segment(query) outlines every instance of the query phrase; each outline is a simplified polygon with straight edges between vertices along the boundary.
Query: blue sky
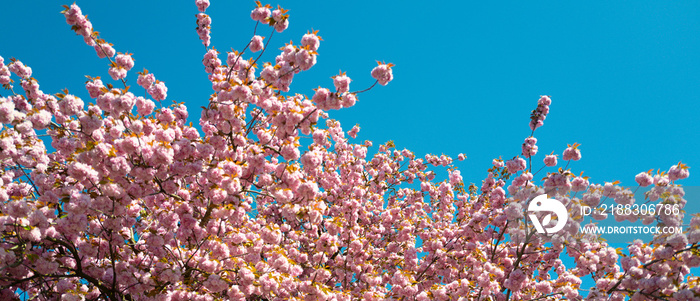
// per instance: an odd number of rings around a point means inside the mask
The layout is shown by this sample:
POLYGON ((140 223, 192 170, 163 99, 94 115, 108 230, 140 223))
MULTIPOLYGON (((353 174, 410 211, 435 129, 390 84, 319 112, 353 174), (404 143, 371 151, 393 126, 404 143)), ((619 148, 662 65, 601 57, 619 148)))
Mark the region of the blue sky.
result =
MULTIPOLYGON (((700 166, 700 56, 700 3, 693 1, 638 1, 441 1, 343 1, 280 1, 283 7, 290 10, 290 28, 282 34, 275 34, 264 59, 273 60, 278 48, 291 40, 298 44, 303 34, 315 28, 323 38, 316 67, 296 77, 291 91, 312 96, 314 87, 333 87, 330 77, 343 70, 353 79, 351 90, 363 89, 373 83, 369 73, 378 60, 394 63, 394 82, 360 95, 357 106, 329 113, 349 130, 357 122, 362 128, 358 140, 371 140, 378 144, 392 139, 399 148, 407 148, 422 156, 427 153, 467 154, 468 159, 458 164, 467 182, 481 183, 493 158, 519 155, 521 142, 529 135, 529 115, 540 95, 552 95, 553 105, 544 126, 536 131, 540 153, 535 161, 537 170, 545 153, 561 153, 567 144, 581 143, 582 160, 570 166, 576 174, 583 170, 596 183, 619 180, 625 185, 634 185, 634 175, 652 168, 666 170, 680 160, 691 166, 691 177, 681 183, 690 186, 700 186, 696 172, 700 166)), ((168 99, 187 103, 194 124, 212 91, 200 60, 205 52, 195 32, 195 1, 120 1, 118 5, 86 0, 78 3, 104 39, 114 44, 117 51, 134 53, 136 65, 128 77, 135 93, 144 93, 135 83, 135 72, 146 68, 169 86, 168 99)), ((45 92, 53 94, 66 87, 84 99, 89 99, 83 85, 86 75, 108 78, 106 60, 97 58, 94 51, 69 29, 58 4, 39 4, 33 1, 12 1, 4 4, 0 16, 0 54, 7 60, 14 56, 30 66, 45 92)), ((255 23, 248 17, 254 1, 215 1, 208 11, 213 19, 212 45, 221 51, 243 48, 251 36, 255 23)), ((269 35, 270 30, 263 26, 258 34, 269 35)))

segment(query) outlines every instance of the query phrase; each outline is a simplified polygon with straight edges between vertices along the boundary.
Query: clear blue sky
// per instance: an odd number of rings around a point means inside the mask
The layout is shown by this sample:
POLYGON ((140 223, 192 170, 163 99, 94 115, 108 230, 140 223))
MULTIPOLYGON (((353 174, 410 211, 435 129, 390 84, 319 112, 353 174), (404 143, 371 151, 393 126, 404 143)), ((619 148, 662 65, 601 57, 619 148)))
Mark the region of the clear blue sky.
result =
MULTIPOLYGON (((361 89, 374 82, 368 74, 377 59, 395 63, 393 83, 361 95, 356 107, 330 113, 348 128, 357 123, 363 127, 359 137, 379 143, 394 140, 397 146, 411 149, 421 156, 426 153, 467 154, 469 159, 459 165, 467 181, 480 182, 494 157, 509 158, 520 153, 520 144, 529 133, 528 118, 540 94, 552 95, 553 105, 544 126, 536 132, 541 155, 562 152, 568 143, 580 142, 584 159, 571 166, 576 173, 582 170, 596 182, 619 180, 632 186, 634 174, 653 168, 665 170, 681 160, 691 166, 691 177, 682 183, 698 186, 700 135, 700 34, 700 3, 693 1, 588 1, 584 2, 550 1, 449 2, 399 1, 390 2, 356 1, 334 2, 282 1, 282 6, 290 10, 290 29, 274 36, 267 60, 272 60, 279 47, 291 40, 298 44, 302 34, 313 28, 323 37, 317 67, 296 77, 291 91, 311 95, 317 86, 333 87, 330 77, 345 70, 352 79, 351 89, 361 89)), ((78 3, 105 39, 114 44, 117 51, 134 53, 136 65, 129 77, 137 93, 143 90, 135 84, 135 72, 147 68, 168 85, 168 98, 188 103, 194 123, 212 91, 201 64, 204 49, 194 32, 196 8, 193 1, 120 1, 118 5, 84 1, 78 3)), ((15 57, 30 65, 45 92, 55 93, 65 87, 89 100, 83 85, 85 75, 107 77, 107 60, 101 59, 68 28, 58 4, 16 1, 5 3, 0 14, 0 56, 15 57)), ((243 48, 251 34, 255 23, 248 17, 254 1, 215 1, 208 11, 213 18, 213 45, 221 51, 243 48)), ((268 35, 268 28, 262 27, 261 34, 268 35)))
MULTIPOLYGON (((691 166, 691 177, 681 183, 688 186, 700 186, 700 103, 700 3, 695 1, 636 1, 475 1, 471 2, 455 1, 347 1, 341 2, 281 1, 280 5, 290 10, 290 29, 273 37, 272 50, 264 58, 271 61, 279 48, 291 40, 298 44, 302 35, 313 28, 323 37, 316 67, 296 77, 291 91, 311 95, 317 86, 333 87, 330 77, 343 70, 353 79, 351 90, 366 88, 373 82, 369 74, 377 59, 396 64, 393 83, 360 95, 360 102, 353 108, 330 112, 332 117, 340 120, 348 130, 358 122, 362 128, 359 138, 381 143, 393 139, 398 147, 411 149, 421 156, 426 153, 467 154, 469 159, 459 164, 466 181, 480 183, 493 158, 518 155, 523 139, 529 135, 528 118, 540 95, 551 95, 553 103, 545 125, 536 132, 540 152, 536 161, 539 168, 543 154, 561 153, 568 143, 580 142, 583 159, 570 167, 576 173, 583 171, 595 182, 621 180, 623 185, 633 185, 635 174, 652 168, 666 170, 680 160, 691 166)), ((113 44, 118 52, 132 52, 137 64, 128 77, 135 93, 144 93, 135 83, 135 72, 147 68, 168 85, 168 98, 188 103, 193 124, 212 91, 201 63, 204 50, 194 30, 196 9, 193 1, 120 1, 118 5, 92 1, 78 2, 102 37, 113 44)), ((84 99, 90 99, 82 85, 86 75, 107 77, 107 60, 97 58, 94 51, 68 28, 58 4, 42 4, 32 1, 10 1, 0 10, 0 54, 7 59, 14 56, 30 66, 45 92, 53 94, 66 87, 84 99)), ((248 16, 254 1, 215 1, 208 11, 213 19, 212 44, 221 51, 243 48, 252 34, 254 23, 248 16)), ((270 30, 263 26, 259 34, 268 35, 270 30)))

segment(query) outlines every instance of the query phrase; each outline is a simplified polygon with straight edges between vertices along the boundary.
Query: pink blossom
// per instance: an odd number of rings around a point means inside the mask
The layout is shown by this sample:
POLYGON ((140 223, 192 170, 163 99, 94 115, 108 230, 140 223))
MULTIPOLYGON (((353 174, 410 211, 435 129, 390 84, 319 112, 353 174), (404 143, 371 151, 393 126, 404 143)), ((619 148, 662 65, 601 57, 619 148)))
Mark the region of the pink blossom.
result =
POLYGON ((341 99, 341 103, 342 107, 347 108, 354 106, 357 101, 356 95, 352 93, 346 93, 342 95, 341 99))
POLYGON ((99 58, 113 57, 116 53, 114 48, 113 48, 111 44, 104 42, 106 43, 99 43, 94 46, 94 48, 99 58))
POLYGON ((77 24, 77 18, 82 15, 81 9, 74 3, 64 12, 64 15, 66 19, 66 21, 69 25, 73 25, 77 24))
POLYGON ((303 47, 305 47, 312 51, 318 51, 320 44, 320 38, 315 32, 313 33, 308 33, 303 36, 301 42, 303 47))
POLYGON ((550 97, 545 95, 546 96, 541 96, 541 97, 538 101, 538 105, 548 106, 551 105, 552 102, 550 97))
POLYGON ((281 15, 280 10, 275 10, 272 12, 272 16, 275 20, 274 29, 278 32, 282 32, 287 29, 289 25, 289 21, 286 17, 286 16, 281 15))
POLYGON ((137 79, 137 84, 145 89, 149 89, 153 84, 156 80, 154 75, 151 73, 147 73, 145 74, 139 74, 138 78, 137 79))
POLYGON ((4 65, 4 60, 5 59, 0 56, 0 85, 6 85, 10 83, 10 77, 11 73, 6 65, 4 65))
POLYGON ((7 124, 8 124, 12 123, 15 118, 15 105, 10 99, 2 97, 1 99, 0 97, 0 123, 7 124))
POLYGON ((119 67, 123 68, 128 71, 129 70, 134 66, 134 61, 130 54, 121 54, 121 53, 116 56, 115 61, 119 67))
POLYGON ((30 67, 26 66, 20 61, 14 61, 8 65, 8 70, 13 73, 17 75, 19 77, 25 79, 31 77, 32 73, 32 69, 30 67))
POLYGON ((93 168, 86 164, 78 162, 74 162, 68 166, 68 174, 75 179, 79 181, 86 180, 96 181, 98 174, 93 168))
POLYGON ((574 191, 584 191, 588 189, 589 183, 589 181, 584 177, 575 177, 571 182, 571 189, 574 191))
POLYGON ((155 103, 152 100, 146 99, 142 97, 137 97, 135 101, 135 105, 137 106, 137 111, 141 116, 145 116, 150 115, 155 107, 155 103))
POLYGON ((87 134, 90 135, 96 130, 100 128, 103 124, 103 120, 98 116, 93 114, 89 115, 85 115, 79 118, 80 123, 81 127, 81 130, 87 134))
POLYGON ((668 173, 668 177, 670 181, 676 181, 674 180, 684 179, 689 177, 689 171, 687 166, 681 163, 674 165, 669 169, 668 173))
POLYGON ((645 187, 646 187, 652 184, 653 183, 653 179, 651 175, 649 173, 643 172, 641 173, 640 173, 635 176, 635 180, 640 186, 645 187))
POLYGON ((530 125, 530 127, 533 131, 538 128, 542 126, 543 124, 543 120, 531 120, 530 125))
POLYGON ((79 7, 78 10, 76 5, 72 5, 65 15, 66 19, 69 24, 74 25, 73 30, 79 35, 83 36, 85 42, 90 46, 94 46, 94 43, 91 38, 92 30, 92 25, 90 21, 80 12, 79 7))
POLYGON ((116 114, 120 114, 124 112, 130 112, 135 104, 135 96, 130 92, 116 97, 112 100, 111 107, 112 113, 116 114))
POLYGON ((59 108, 63 114, 68 116, 76 114, 83 109, 84 104, 82 100, 74 95, 69 94, 59 101, 59 108))
POLYGON ((234 100, 247 101, 252 97, 252 92, 250 88, 248 86, 238 85, 233 88, 231 92, 232 92, 232 97, 234 100))
POLYGON ((493 161, 492 159, 492 165, 496 168, 501 168, 505 166, 504 162, 503 161, 498 159, 494 159, 493 161))
POLYGON ((522 206, 518 203, 512 203, 505 209, 505 213, 509 221, 510 220, 515 220, 523 217, 523 210, 522 206))
POLYGON ((281 233, 279 230, 264 228, 261 234, 262 239, 267 243, 274 244, 280 243, 279 242, 281 238, 281 233))
POLYGON ((210 3, 210 1, 208 0, 196 0, 195 3, 199 11, 203 13, 209 7, 210 3))
POLYGON ((162 123, 170 123, 176 120, 172 110, 169 108, 163 108, 156 114, 156 118, 162 123))
POLYGON ((537 144, 536 146, 537 140, 537 139, 533 137, 527 137, 522 145, 522 154, 525 158, 529 158, 537 153, 538 149, 537 144))
POLYGON ((509 173, 515 173, 526 169, 526 164, 527 164, 525 160, 521 158, 514 158, 514 159, 506 161, 506 166, 508 169, 509 173))
POLYGON ((359 125, 355 125, 348 133, 349 136, 353 138, 355 138, 357 137, 357 133, 359 133, 360 129, 359 125))
POLYGON ((269 23, 265 20, 271 15, 271 12, 268 7, 261 6, 254 9, 251 13, 251 17, 254 21, 258 21, 263 23, 265 24, 269 23))
POLYGON ((212 21, 210 17, 202 12, 202 13, 197 14, 197 26, 196 30, 199 37, 205 47, 209 46, 211 38, 210 33, 211 28, 210 27, 212 21))
POLYGON ((557 155, 547 155, 546 157, 545 155, 544 161, 545 165, 549 167, 552 167, 557 165, 557 155))
POLYGON ((121 67, 111 67, 110 69, 109 67, 108 73, 112 78, 114 80, 118 80, 126 78, 127 72, 127 70, 121 67))
POLYGON ((39 130, 44 129, 48 126, 51 121, 52 117, 51 113, 45 110, 40 110, 30 116, 29 115, 29 119, 32 123, 34 128, 35 129, 39 130))
POLYGON ((321 163, 323 159, 320 153, 312 151, 313 152, 308 152, 304 154, 301 159, 301 163, 307 168, 313 169, 314 168, 318 167, 321 163))
POLYGON ((160 101, 165 100, 167 96, 167 87, 166 87, 164 82, 158 81, 156 81, 155 84, 151 85, 147 90, 148 94, 155 100, 160 101))
POLYGON ((543 121, 545 120, 547 115, 549 112, 549 106, 552 102, 549 96, 541 96, 538 101, 538 105, 536 109, 532 111, 530 125, 531 130, 533 131, 543 125, 543 121))
POLYGON ((388 64, 379 63, 379 66, 375 67, 371 72, 371 76, 375 79, 382 85, 387 85, 392 79, 393 81, 393 76, 391 67, 394 65, 390 63, 388 64))
POLYGON ((519 290, 521 285, 525 281, 527 276, 519 269, 517 269, 510 273, 509 279, 508 277, 506 284, 507 283, 510 285, 504 284, 504 286, 514 290, 519 290))
POLYGON ((340 73, 342 74, 333 77, 334 86, 335 86, 337 93, 341 93, 348 92, 349 90, 349 85, 351 81, 352 80, 343 73, 340 73))
POLYGON ((304 49, 296 53, 295 59, 298 63, 299 64, 299 68, 304 71, 308 70, 316 64, 316 55, 304 49))
POLYGON ((95 79, 87 82, 86 85, 86 89, 88 90, 90 97, 95 98, 101 95, 102 93, 102 88, 104 88, 104 86, 101 80, 97 78, 95 79))
POLYGON ((281 154, 284 158, 286 160, 295 160, 299 158, 299 149, 290 144, 285 144, 281 149, 281 154))
POLYGON ((551 284, 545 281, 540 281, 542 282, 538 282, 535 286, 535 289, 542 294, 546 295, 551 293, 552 291, 552 289, 551 284))
POLYGON ((318 88, 312 99, 312 101, 316 103, 316 104, 319 108, 323 108, 326 107, 326 103, 331 95, 329 90, 325 88, 318 88))
POLYGON ((264 45, 263 41, 263 37, 259 36, 260 35, 256 35, 251 39, 250 46, 250 50, 253 52, 257 52, 263 49, 264 45))
POLYGON ((675 250, 679 250, 687 246, 688 245, 688 241, 687 236, 682 233, 676 233, 666 238, 666 243, 670 246, 675 250))
POLYGON ((660 174, 658 174, 653 177, 653 184, 657 186, 663 187, 668 186, 669 182, 670 184, 670 179, 668 175, 660 174))
POLYGON ((563 157, 562 157, 564 161, 568 161, 570 160, 577 161, 581 159, 581 153, 579 149, 578 148, 579 144, 575 143, 572 145, 568 145, 570 146, 566 149, 565 149, 563 153, 563 157))

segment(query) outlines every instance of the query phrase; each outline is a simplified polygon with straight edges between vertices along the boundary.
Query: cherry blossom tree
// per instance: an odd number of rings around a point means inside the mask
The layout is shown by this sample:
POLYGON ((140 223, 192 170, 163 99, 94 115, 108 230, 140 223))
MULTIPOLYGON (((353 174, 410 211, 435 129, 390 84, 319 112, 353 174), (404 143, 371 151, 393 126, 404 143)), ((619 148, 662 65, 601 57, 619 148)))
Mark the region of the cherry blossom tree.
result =
MULTIPOLYGON (((451 156, 421 156, 386 142, 372 155, 367 153, 373 142, 354 143, 360 127, 347 130, 329 116, 331 111, 354 106, 360 93, 393 81, 392 64, 380 63, 370 73, 375 82, 371 87, 352 91, 350 77, 343 72, 333 77, 333 87, 318 87, 312 97, 289 93, 294 76, 315 66, 321 39, 316 31, 304 35, 298 45, 286 44, 273 63, 258 61, 270 46, 273 34, 283 32, 290 25, 287 11, 258 3, 249 16, 257 23, 251 38, 241 50, 222 54, 210 45, 211 18, 205 13, 210 1, 197 0, 196 31, 206 49, 201 62, 214 90, 196 128, 186 124, 188 109, 182 102, 166 106, 168 87, 151 72, 133 72, 134 58, 100 36, 76 3, 62 11, 72 30, 109 63, 110 80, 91 76, 85 85, 91 99, 85 101, 67 91, 44 94, 30 68, 17 59, 0 60, 0 83, 5 89, 0 98, 0 231, 0 287, 3 300, 26 298, 46 300, 572 300, 700 300, 699 280, 689 269, 700 266, 700 216, 693 216, 683 233, 656 234, 651 242, 636 241, 624 249, 614 249, 596 234, 581 233, 582 208, 608 203, 634 205, 634 193, 615 182, 596 184, 571 172, 570 163, 581 159, 580 144, 568 145, 560 158, 552 153, 537 161, 538 148, 534 130, 542 126, 553 100, 541 95, 530 121, 531 134, 522 143, 522 153, 507 160, 495 159, 481 185, 466 185, 451 156), (526 211, 532 198, 544 194, 564 205, 569 216, 561 232, 536 233, 526 211), (147 94, 131 93, 126 78, 134 78, 147 94), (592 288, 581 287, 581 279, 590 275, 596 282, 592 288), (573 257, 576 265, 565 267, 562 257, 573 257), (269 26, 268 36, 257 34, 269 26), (447 179, 436 177, 445 171, 447 179)), ((634 177, 640 187, 650 187, 645 201, 679 210, 614 215, 616 220, 641 221, 648 225, 680 227, 683 223, 684 191, 677 181, 689 177, 688 167, 680 162, 665 172, 642 172, 634 177)), ((543 212, 534 214, 547 225, 552 217, 543 212)), ((595 209, 594 218, 604 220, 609 213, 595 209)))

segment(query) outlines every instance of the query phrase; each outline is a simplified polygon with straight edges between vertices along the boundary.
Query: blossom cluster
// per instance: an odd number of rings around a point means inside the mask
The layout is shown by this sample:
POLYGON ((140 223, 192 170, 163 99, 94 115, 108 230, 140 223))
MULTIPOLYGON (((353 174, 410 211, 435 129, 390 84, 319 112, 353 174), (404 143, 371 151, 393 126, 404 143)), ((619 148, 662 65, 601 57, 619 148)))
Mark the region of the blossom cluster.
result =
POLYGON ((86 43, 91 46, 97 46, 93 38, 93 29, 92 24, 85 15, 83 15, 81 10, 79 6, 75 4, 68 6, 64 5, 65 10, 62 12, 66 18, 67 23, 72 26, 71 29, 77 33, 75 34, 81 35, 86 43))
MULTIPOLYGON (((167 96, 167 88, 164 82, 158 81, 152 73, 148 73, 148 70, 144 70, 143 72, 138 72, 139 75, 136 83, 146 90, 146 91, 154 100, 159 101, 165 100, 167 96)), ((144 116, 150 114, 150 113, 143 114, 144 116)))
POLYGON ((544 121, 546 117, 549 112, 549 105, 551 105, 551 98, 548 96, 542 96, 538 101, 538 105, 535 110, 532 111, 529 125, 532 131, 533 131, 542 126, 544 121))
MULTIPOLYGON (((91 76, 84 85, 90 99, 66 92, 44 94, 29 67, 14 59, 6 66, 0 56, 0 81, 12 94, 0 99, 0 299, 33 298, 43 300, 319 300, 583 300, 582 277, 592 277, 596 284, 587 291, 588 300, 698 300, 700 285, 689 269, 700 266, 700 216, 692 217, 686 233, 657 234, 651 242, 636 241, 623 250, 614 249, 595 234, 576 232, 583 222, 580 206, 596 206, 610 200, 617 204, 634 204, 633 193, 616 182, 594 183, 568 169, 569 163, 582 159, 578 143, 568 146, 561 155, 567 167, 551 170, 539 181, 531 159, 538 154, 534 129, 542 125, 552 99, 542 95, 532 116, 531 134, 522 145, 522 154, 507 160, 495 159, 480 185, 466 184, 452 157, 444 154, 419 156, 390 142, 378 146, 369 141, 354 143, 361 128, 356 125, 348 131, 327 112, 356 105, 358 94, 393 80, 392 63, 380 63, 369 72, 376 83, 364 90, 350 91, 351 78, 344 72, 333 77, 333 88, 318 87, 312 97, 289 93, 294 76, 315 66, 321 39, 316 31, 304 34, 299 45, 286 44, 272 62, 257 63, 274 33, 283 32, 290 24, 286 10, 258 3, 249 15, 253 20, 273 27, 266 37, 254 33, 244 50, 221 54, 210 45, 209 0, 196 0, 198 33, 206 48, 202 62, 213 91, 196 128, 188 124, 189 111, 183 103, 163 106, 169 89, 149 71, 139 72, 135 82, 145 90, 131 89, 126 80, 135 63, 130 53, 117 53, 113 45, 98 37, 76 3, 63 11, 68 23, 100 57, 111 61, 107 72, 115 83, 91 76), (539 236, 527 221, 528 200, 543 194, 562 202, 571 216, 561 232, 539 236), (22 92, 11 91, 12 76, 21 83, 22 92), (565 266, 560 257, 573 257, 575 265, 565 266)), ((647 202, 685 206, 684 189, 676 182, 689 176, 689 167, 679 162, 666 172, 640 173, 634 178, 640 186, 649 187, 647 202)), ((684 215, 663 213, 656 216, 628 215, 615 219, 681 227, 684 215)), ((557 154, 544 157, 544 167, 557 167, 557 154)), ((607 218, 604 212, 596 212, 595 219, 607 218)))

